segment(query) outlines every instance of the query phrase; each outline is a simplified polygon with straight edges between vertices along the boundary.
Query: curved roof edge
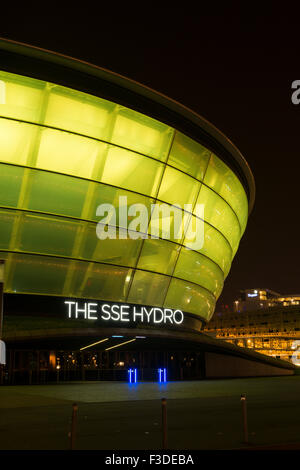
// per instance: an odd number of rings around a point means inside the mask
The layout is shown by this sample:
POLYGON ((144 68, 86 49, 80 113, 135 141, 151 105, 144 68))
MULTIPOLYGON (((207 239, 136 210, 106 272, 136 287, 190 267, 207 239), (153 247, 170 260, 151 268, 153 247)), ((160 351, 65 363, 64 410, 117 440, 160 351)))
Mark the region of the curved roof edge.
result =
POLYGON ((208 121, 190 109, 170 98, 139 83, 108 70, 77 59, 54 52, 4 38, 0 38, 0 65, 2 69, 13 73, 26 75, 38 79, 52 82, 113 101, 144 114, 171 126, 207 147, 221 158, 238 176, 246 191, 249 203, 249 215, 252 210, 255 198, 255 181, 251 170, 246 160, 234 144, 218 129, 208 121))

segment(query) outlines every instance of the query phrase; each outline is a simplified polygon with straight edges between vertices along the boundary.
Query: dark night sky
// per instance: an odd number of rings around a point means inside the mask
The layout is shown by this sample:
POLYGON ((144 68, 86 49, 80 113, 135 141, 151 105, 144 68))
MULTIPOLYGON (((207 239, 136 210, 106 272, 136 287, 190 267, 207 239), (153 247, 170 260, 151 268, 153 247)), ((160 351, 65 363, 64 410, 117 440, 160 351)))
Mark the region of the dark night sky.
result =
POLYGON ((111 9, 101 6, 96 12, 91 8, 92 2, 87 2, 90 6, 89 11, 77 10, 71 15, 69 10, 51 4, 36 16, 26 9, 9 12, 0 18, 0 36, 38 46, 78 58, 112 70, 146 85, 186 105, 210 121, 231 139, 246 158, 254 174, 257 192, 255 206, 230 273, 226 281, 219 303, 230 303, 242 288, 266 287, 282 293, 300 293, 299 195, 299 143, 300 107, 291 103, 291 82, 300 78, 298 16, 293 5, 289 4, 290 12, 274 9, 275 2, 267 3, 257 12, 244 10, 234 5, 200 13, 187 5, 186 9, 161 7, 145 3, 144 8, 133 16, 133 8, 120 9, 118 1, 111 9))

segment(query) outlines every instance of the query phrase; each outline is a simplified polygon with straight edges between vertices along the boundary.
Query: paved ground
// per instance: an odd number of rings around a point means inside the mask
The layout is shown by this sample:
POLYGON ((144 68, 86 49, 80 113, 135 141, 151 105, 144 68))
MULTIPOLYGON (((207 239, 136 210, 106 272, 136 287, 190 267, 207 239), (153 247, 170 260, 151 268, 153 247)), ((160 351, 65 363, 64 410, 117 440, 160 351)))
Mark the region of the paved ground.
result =
POLYGON ((161 449, 161 397, 167 397, 168 425, 168 448, 173 449, 235 449, 243 447, 252 449, 263 446, 269 449, 280 443, 280 448, 300 449, 300 376, 286 377, 218 380, 187 382, 171 382, 165 385, 146 383, 134 385, 117 382, 89 382, 28 386, 0 386, 0 450, 46 450, 53 449, 62 450, 70 448, 68 435, 70 428, 73 402, 78 402, 78 422, 76 448, 85 450, 112 449, 161 449), (243 444, 240 394, 246 392, 247 398, 249 446, 243 444))

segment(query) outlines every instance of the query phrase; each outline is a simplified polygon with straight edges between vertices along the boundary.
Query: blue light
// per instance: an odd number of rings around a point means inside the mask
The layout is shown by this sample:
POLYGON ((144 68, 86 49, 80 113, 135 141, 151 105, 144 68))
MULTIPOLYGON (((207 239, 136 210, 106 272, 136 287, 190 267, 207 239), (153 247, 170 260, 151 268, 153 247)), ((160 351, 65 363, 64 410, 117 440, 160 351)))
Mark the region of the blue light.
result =
POLYGON ((130 369, 128 370, 129 378, 129 383, 137 383, 137 369, 130 369))
POLYGON ((159 383, 166 383, 167 381, 167 375, 166 368, 160 369, 162 368, 158 369, 159 379, 159 383))
POLYGON ((113 335, 112 338, 122 338, 125 336, 121 335, 113 335))

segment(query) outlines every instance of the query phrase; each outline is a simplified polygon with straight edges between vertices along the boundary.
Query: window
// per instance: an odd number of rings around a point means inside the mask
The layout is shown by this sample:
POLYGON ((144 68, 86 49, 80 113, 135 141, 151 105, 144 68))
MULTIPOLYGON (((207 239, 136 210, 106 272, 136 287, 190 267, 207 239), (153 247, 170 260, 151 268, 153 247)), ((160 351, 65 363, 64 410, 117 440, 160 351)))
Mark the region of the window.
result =
POLYGON ((143 246, 138 263, 138 268, 140 268, 152 271, 156 271, 160 273, 165 274, 172 275, 174 267, 180 250, 180 246, 165 240, 153 239, 145 239, 143 245, 143 246))
POLYGON ((172 278, 164 306, 170 308, 175 308, 198 315, 201 314, 205 319, 209 320, 213 314, 215 303, 215 299, 212 294, 200 287, 185 281, 172 278))
POLYGON ((218 298, 223 286, 223 274, 220 268, 212 261, 199 253, 193 251, 183 247, 180 253, 175 269, 174 276, 196 283, 208 289, 218 298))
POLYGON ((156 196, 157 189, 162 176, 163 168, 162 164, 154 160, 132 152, 115 147, 110 147, 106 159, 101 180, 102 182, 134 191, 151 196, 156 196))
POLYGON ((245 191, 242 185, 237 177, 226 164, 213 154, 212 155, 205 175, 204 182, 227 201, 236 213, 239 219, 243 233, 246 226, 248 214, 248 203, 245 191))
POLYGON ((176 131, 175 136, 168 160, 169 164, 202 181, 207 167, 210 156, 210 151, 208 150, 200 144, 194 141, 180 132, 176 131))
MULTIPOLYGON (((158 195, 158 199, 173 205, 181 207, 183 210, 185 204, 189 204, 193 205, 200 188, 200 183, 188 176, 181 172, 169 167, 166 167, 161 184, 158 195)), ((192 209, 189 211, 192 212, 192 209)))
POLYGON ((148 305, 158 306, 162 306, 167 290, 170 279, 166 276, 136 270, 134 276, 130 290, 128 298, 128 302, 141 304, 148 305))

